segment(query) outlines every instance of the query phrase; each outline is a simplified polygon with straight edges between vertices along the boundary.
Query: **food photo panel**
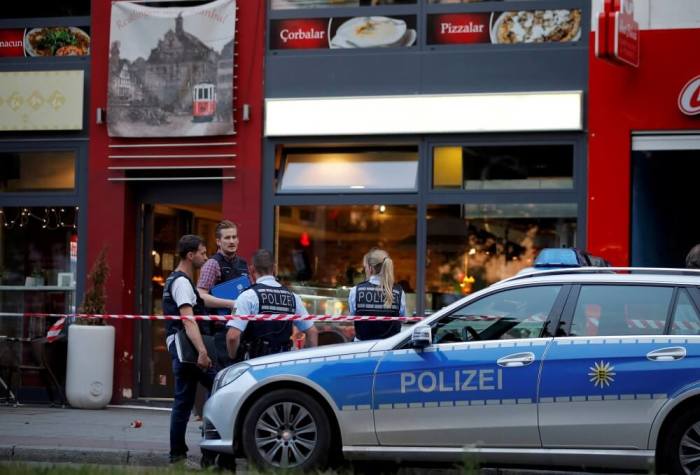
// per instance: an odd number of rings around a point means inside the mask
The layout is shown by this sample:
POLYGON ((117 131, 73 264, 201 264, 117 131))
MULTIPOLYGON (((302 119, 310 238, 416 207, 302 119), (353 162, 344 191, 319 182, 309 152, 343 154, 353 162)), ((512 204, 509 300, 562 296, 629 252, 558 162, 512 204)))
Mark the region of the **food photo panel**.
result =
POLYGON ((271 0, 271 10, 305 9, 316 8, 349 7, 379 6, 386 5, 394 5, 415 4, 417 0, 271 0))
POLYGON ((415 45, 417 37, 415 16, 360 16, 356 17, 272 20, 271 24, 270 43, 270 50, 296 49, 353 49, 376 48, 396 48, 411 47, 415 45))

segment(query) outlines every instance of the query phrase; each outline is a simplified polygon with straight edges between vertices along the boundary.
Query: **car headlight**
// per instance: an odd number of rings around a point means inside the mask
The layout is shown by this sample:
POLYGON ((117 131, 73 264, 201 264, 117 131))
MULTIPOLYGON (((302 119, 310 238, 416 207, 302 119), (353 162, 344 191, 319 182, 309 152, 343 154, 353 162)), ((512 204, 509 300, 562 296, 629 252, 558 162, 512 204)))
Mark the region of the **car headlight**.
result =
POLYGON ((226 368, 218 373, 215 380, 212 393, 217 390, 229 384, 238 378, 247 371, 250 367, 250 365, 246 363, 240 363, 226 368))

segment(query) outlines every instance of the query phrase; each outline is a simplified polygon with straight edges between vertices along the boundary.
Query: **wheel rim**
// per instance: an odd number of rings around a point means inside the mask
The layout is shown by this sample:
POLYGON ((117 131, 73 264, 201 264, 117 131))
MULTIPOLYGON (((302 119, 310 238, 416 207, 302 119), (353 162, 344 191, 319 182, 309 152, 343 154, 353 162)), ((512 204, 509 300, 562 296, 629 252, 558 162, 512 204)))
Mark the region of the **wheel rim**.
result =
POLYGON ((316 422, 308 410, 296 403, 290 402, 281 402, 269 406, 259 417, 255 427, 255 442, 258 452, 269 465, 276 467, 285 468, 299 466, 309 459, 317 444, 318 434, 316 422))
POLYGON ((679 449, 679 457, 682 468, 686 474, 692 474, 700 472, 700 422, 697 422, 688 428, 681 438, 679 449))

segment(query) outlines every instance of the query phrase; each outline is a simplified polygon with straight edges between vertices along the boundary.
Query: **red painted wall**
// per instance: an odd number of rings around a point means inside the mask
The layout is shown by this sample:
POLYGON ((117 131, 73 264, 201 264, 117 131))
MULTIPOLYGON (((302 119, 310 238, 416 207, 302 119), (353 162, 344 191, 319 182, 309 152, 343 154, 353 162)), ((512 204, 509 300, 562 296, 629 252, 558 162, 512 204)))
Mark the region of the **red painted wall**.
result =
MULTIPOLYGON (((609 259, 614 265, 628 265, 630 256, 631 134, 637 131, 700 130, 700 116, 690 117, 682 114, 677 105, 678 96, 683 86, 692 78, 700 74, 700 64, 693 52, 694 45, 700 44, 700 29, 684 30, 645 30, 641 32, 641 54, 639 68, 634 68, 616 64, 596 58, 592 47, 590 55, 589 114, 589 147, 588 250, 609 259)), ((596 44, 592 33, 590 45, 596 44)))
MULTIPOLYGON (((110 275, 107 287, 107 313, 135 313, 136 220, 137 216, 136 204, 131 200, 128 185, 107 181, 110 176, 121 176, 121 172, 110 171, 109 143, 168 143, 169 139, 109 139, 106 124, 96 124, 94 119, 97 107, 106 108, 107 102, 110 11, 111 2, 92 0, 91 87, 88 113, 90 138, 88 174, 88 201, 87 260, 89 269, 103 246, 107 247, 110 275)), ((208 165, 235 164, 236 170, 223 172, 236 176, 235 180, 223 182, 223 216, 239 223, 241 228, 241 253, 248 256, 260 244, 261 171, 264 35, 265 7, 263 1, 239 2, 234 77, 234 114, 237 130, 235 137, 206 137, 206 141, 236 142, 235 146, 225 149, 221 147, 199 147, 197 153, 237 153, 236 159, 173 159, 157 160, 160 165, 208 165), (244 122, 241 117, 243 104, 251 104, 251 120, 244 122)), ((115 371, 113 401, 117 402, 134 394, 136 369, 134 365, 135 340, 134 325, 131 321, 116 321, 115 371)), ((119 166, 153 165, 155 159, 119 159, 119 166)), ((173 148, 150 148, 148 154, 173 154, 173 148)), ((194 138, 193 142, 205 140, 194 138)), ((171 140, 180 142, 186 139, 171 140)))

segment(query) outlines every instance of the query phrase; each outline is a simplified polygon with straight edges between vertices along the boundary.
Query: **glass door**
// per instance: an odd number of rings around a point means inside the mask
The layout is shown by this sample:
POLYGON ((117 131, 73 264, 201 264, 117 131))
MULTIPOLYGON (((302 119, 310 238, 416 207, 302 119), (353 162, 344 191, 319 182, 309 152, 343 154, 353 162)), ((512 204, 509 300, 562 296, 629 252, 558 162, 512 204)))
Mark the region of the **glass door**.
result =
MULTIPOLYGON (((142 314, 163 315, 162 299, 165 281, 178 264, 177 245, 182 234, 195 233, 204 237, 209 254, 216 251, 214 233, 217 222, 221 219, 219 210, 214 206, 192 206, 172 204, 142 204, 140 215, 141 233, 140 272, 140 310, 142 314)), ((172 397, 173 392, 170 355, 165 343, 166 327, 164 321, 142 321, 140 336, 141 355, 140 376, 140 396, 153 398, 172 397)))

